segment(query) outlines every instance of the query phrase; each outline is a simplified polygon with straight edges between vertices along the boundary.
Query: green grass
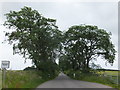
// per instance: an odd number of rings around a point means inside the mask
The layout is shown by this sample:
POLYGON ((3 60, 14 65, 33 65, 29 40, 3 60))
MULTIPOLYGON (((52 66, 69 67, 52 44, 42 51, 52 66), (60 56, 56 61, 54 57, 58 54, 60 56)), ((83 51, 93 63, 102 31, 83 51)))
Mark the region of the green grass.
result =
MULTIPOLYGON (((118 88, 118 85, 113 82, 109 77, 106 77, 102 75, 97 74, 93 74, 85 73, 87 74, 82 73, 79 71, 67 71, 67 73, 66 71, 67 75, 74 79, 79 80, 93 82, 102 84, 113 87, 114 88, 118 88), (73 73, 77 74, 76 75, 76 77, 73 76, 73 73)), ((106 74, 111 75, 118 75, 117 72, 119 71, 112 71, 114 72, 110 71, 105 71, 106 74)), ((117 80, 117 79, 116 78, 116 80, 117 80)), ((120 89, 120 88, 119 87, 119 89, 120 89)))
POLYGON ((118 71, 101 71, 97 73, 103 75, 107 77, 111 80, 114 81, 112 82, 117 84, 118 82, 118 71))
POLYGON ((118 71, 105 71, 105 74, 110 75, 116 75, 117 76, 118 75, 118 71))
POLYGON ((101 71, 100 74, 112 75, 113 76, 118 76, 118 71, 101 71))
POLYGON ((51 79, 53 79, 53 77, 51 78, 44 78, 42 77, 43 73, 39 71, 7 71, 6 76, 5 88, 35 88, 42 83, 51 79))
POLYGON ((0 90, 1 90, 2 86, 2 71, 0 69, 0 90))

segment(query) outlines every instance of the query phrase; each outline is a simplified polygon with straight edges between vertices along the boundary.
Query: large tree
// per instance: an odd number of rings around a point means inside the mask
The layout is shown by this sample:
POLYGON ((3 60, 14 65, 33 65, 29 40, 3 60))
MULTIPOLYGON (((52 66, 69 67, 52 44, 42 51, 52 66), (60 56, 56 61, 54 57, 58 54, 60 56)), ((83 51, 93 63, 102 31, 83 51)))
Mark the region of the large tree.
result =
POLYGON ((13 45, 14 54, 18 53, 22 55, 23 55, 23 57, 27 59, 27 58, 32 60, 32 61, 38 69, 43 69, 46 67, 44 66, 40 66, 42 62, 43 63, 47 63, 51 61, 53 63, 55 63, 56 57, 57 57, 56 52, 60 52, 60 45, 61 35, 61 31, 59 31, 57 26, 56 25, 56 20, 48 18, 43 17, 38 11, 34 10, 33 10, 29 7, 24 7, 23 9, 22 7, 20 11, 10 11, 10 12, 6 14, 7 19, 4 24, 6 26, 11 29, 13 29, 11 32, 7 31, 5 35, 8 37, 8 40, 10 44, 14 44, 13 45))
POLYGON ((95 59, 99 56, 103 57, 106 61, 112 65, 114 61, 115 57, 115 52, 116 52, 114 48, 114 46, 111 41, 110 35, 112 34, 107 32, 103 29, 99 29, 97 26, 85 25, 77 25, 79 26, 74 26, 70 27, 68 31, 66 32, 64 36, 65 36, 65 43, 64 41, 65 49, 66 52, 65 53, 69 59, 72 64, 74 70, 76 70, 80 69, 84 71, 87 71, 89 68, 90 61, 95 59))

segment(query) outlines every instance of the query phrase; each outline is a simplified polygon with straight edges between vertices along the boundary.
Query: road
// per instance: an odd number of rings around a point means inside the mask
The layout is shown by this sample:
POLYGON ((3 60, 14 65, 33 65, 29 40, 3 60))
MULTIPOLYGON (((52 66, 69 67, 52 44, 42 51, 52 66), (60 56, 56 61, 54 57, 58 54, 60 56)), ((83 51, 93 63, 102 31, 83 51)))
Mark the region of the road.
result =
POLYGON ((111 88, 111 87, 96 83, 93 83, 84 81, 74 80, 65 75, 66 74, 60 73, 57 78, 56 78, 53 80, 48 81, 38 86, 37 88, 111 88))

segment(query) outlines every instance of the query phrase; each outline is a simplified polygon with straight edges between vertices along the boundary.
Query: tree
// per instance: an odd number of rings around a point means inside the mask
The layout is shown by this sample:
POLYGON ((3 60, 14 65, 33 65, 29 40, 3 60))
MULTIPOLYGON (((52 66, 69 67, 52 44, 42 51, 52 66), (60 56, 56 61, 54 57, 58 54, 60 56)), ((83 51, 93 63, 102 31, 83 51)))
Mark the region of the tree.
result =
MULTIPOLYGON (((23 55, 23 57, 27 59, 31 59, 35 66, 39 69, 41 69, 40 65, 42 65, 39 63, 45 63, 52 62, 56 64, 55 62, 57 54, 56 53, 56 52, 60 52, 60 47, 61 47, 60 43, 61 37, 61 31, 59 31, 57 26, 56 25, 56 20, 48 18, 43 17, 38 11, 34 10, 33 10, 29 7, 23 7, 25 8, 21 8, 21 10, 17 12, 15 11, 10 11, 10 12, 6 14, 7 19, 4 24, 6 26, 10 29, 14 29, 14 31, 10 32, 9 31, 5 34, 8 38, 9 43, 14 45, 13 46, 14 54, 19 53, 17 54, 23 55)), ((48 65, 50 65, 49 63, 48 65)), ((45 66, 44 67, 45 69, 45 66)))
POLYGON ((114 46, 110 40, 111 39, 110 37, 111 33, 107 33, 104 29, 100 29, 96 26, 86 25, 80 25, 78 26, 73 26, 69 28, 67 32, 66 32, 64 36, 65 36, 65 40, 64 42, 66 54, 69 58, 72 63, 74 71, 75 70, 76 70, 80 69, 86 72, 88 72, 89 68, 89 65, 90 61, 95 59, 100 56, 106 60, 106 61, 112 65, 114 61, 115 57, 115 52, 116 52, 114 48, 114 46))
POLYGON ((68 57, 66 57, 68 56, 63 54, 59 59, 59 66, 62 72, 63 71, 64 71, 72 69, 71 62, 70 62, 68 57))

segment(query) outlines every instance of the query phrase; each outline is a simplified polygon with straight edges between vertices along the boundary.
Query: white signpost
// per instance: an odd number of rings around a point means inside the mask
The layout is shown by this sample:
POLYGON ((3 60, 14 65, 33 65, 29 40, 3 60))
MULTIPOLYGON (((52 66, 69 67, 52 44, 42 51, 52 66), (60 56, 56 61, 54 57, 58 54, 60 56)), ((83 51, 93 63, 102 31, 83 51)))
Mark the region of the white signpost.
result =
POLYGON ((5 81, 6 69, 9 68, 10 64, 10 61, 2 61, 1 66, 1 67, 3 71, 2 75, 3 73, 2 78, 2 88, 5 88, 5 81))
POLYGON ((9 68, 10 62, 11 61, 2 61, 1 68, 4 69, 9 68))

